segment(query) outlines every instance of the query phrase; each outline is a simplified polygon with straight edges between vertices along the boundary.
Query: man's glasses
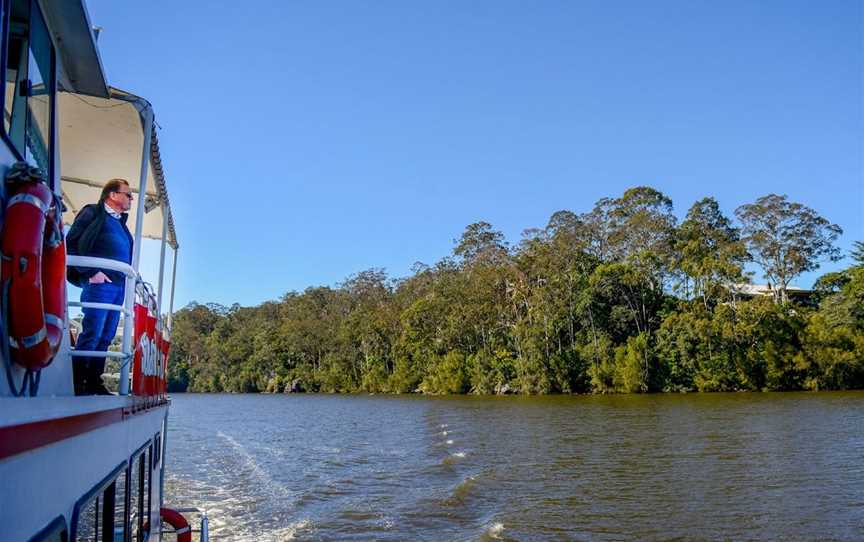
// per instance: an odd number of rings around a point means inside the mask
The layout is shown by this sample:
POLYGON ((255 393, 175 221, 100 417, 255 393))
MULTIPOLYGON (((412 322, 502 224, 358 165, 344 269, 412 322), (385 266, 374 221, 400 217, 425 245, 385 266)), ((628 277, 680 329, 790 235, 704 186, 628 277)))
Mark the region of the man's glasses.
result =
POLYGON ((117 191, 114 193, 124 195, 131 200, 135 198, 134 197, 132 193, 128 192, 125 192, 117 191))

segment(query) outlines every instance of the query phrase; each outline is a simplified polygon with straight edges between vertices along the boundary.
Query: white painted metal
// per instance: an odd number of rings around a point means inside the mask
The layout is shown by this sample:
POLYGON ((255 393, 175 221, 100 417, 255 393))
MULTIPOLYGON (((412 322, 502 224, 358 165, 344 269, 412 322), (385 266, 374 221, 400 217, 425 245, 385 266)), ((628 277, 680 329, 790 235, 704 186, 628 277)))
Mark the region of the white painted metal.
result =
MULTIPOLYGON (((141 168, 138 189, 140 194, 146 194, 148 173, 150 166, 150 146, 153 123, 153 112, 149 104, 141 113, 144 124, 144 144, 142 150, 141 168)), ((137 277, 139 269, 144 215, 146 198, 139 197, 137 206, 132 265, 137 277)), ((122 343, 121 349, 124 353, 132 351, 133 330, 134 326, 124 318, 122 343)), ((119 393, 126 396, 129 392, 129 379, 130 363, 123 363, 120 369, 119 393)), ((135 285, 133 279, 127 276, 124 306, 128 312, 133 310, 135 292, 134 291, 135 285)))
POLYGON ((87 256, 73 255, 67 255, 67 265, 71 266, 91 268, 101 268, 122 273, 128 277, 136 278, 138 274, 134 268, 130 265, 116 260, 87 256))
POLYGON ((158 285, 157 289, 158 293, 157 298, 157 318, 161 321, 162 317, 163 297, 164 275, 167 240, 168 224, 168 213, 163 211, 163 225, 161 247, 160 255, 159 274, 158 285))
MULTIPOLYGON (((147 104, 140 114, 143 121, 143 133, 144 137, 140 167, 140 173, 138 187, 139 194, 146 194, 149 169, 150 169, 150 152, 151 136, 154 117, 152 108, 147 104)), ((137 203, 132 266, 137 273, 139 269, 142 237, 146 198, 139 197, 137 203)))
MULTIPOLYGON (((69 255, 67 259, 67 265, 80 267, 101 268, 122 272, 126 275, 124 306, 110 304, 87 302, 68 302, 68 306, 77 306, 87 308, 101 308, 107 310, 115 310, 123 314, 123 338, 120 352, 71 351, 71 357, 106 357, 126 360, 120 364, 120 377, 118 389, 120 395, 129 395, 129 379, 130 361, 133 353, 132 346, 132 335, 134 327, 131 323, 135 292, 135 286, 140 277, 135 268, 123 262, 102 258, 73 255, 69 255)), ((139 212, 141 212, 141 202, 139 201, 139 212)), ((140 247, 136 249, 140 252, 140 247)))
POLYGON ((57 47, 58 65, 58 81, 66 89, 96 96, 109 97, 109 89, 87 9, 84 0, 47 1, 43 0, 42 4, 47 26, 55 41, 63 45, 57 47))
POLYGON ((130 359, 130 354, 126 352, 106 351, 96 351, 74 350, 69 353, 73 357, 105 357, 119 359, 130 359))
MULTIPOLYGON (((168 428, 168 412, 166 411, 164 416, 163 425, 164 429, 162 433, 162 448, 159 477, 159 487, 164 489, 164 484, 166 461, 168 428)), ((158 500, 160 510, 164 505, 164 493, 160 493, 160 496, 158 500)))
POLYGON ((176 509, 176 511, 183 515, 189 520, 188 515, 191 513, 200 515, 200 526, 198 531, 199 535, 199 542, 209 542, 209 518, 206 510, 195 507, 185 507, 176 509))
POLYGON ((176 282, 176 278, 178 255, 179 248, 175 248, 173 251, 172 278, 168 312, 168 330, 173 332, 173 315, 174 297, 176 282))
POLYGON ((110 304, 106 303, 88 302, 82 302, 70 301, 66 304, 71 307, 77 307, 86 308, 99 309, 122 312, 125 315, 131 314, 121 305, 110 304))
MULTIPOLYGON (((132 405, 131 397, 107 396, 61 397, 45 397, 25 398, 26 408, 20 408, 22 402, 20 398, 0 397, 0 427, 19 425, 45 419, 84 414, 132 405)), ((0 461, 1 466, 4 461, 0 461)))
MULTIPOLYGON (((75 502, 116 466, 126 463, 134 452, 160 432, 167 405, 131 417, 125 420, 0 461, 0 479, 4 482, 0 495, 0 541, 26 541, 60 514, 71 522, 75 502)), ((58 400, 64 405, 74 402, 87 404, 89 398, 77 397, 58 400)), ((132 398, 115 397, 103 398, 132 405, 132 398)), ((158 517, 158 509, 153 502, 150 512, 158 517)), ((44 401, 59 401, 54 398, 44 398, 44 401)), ((36 399, 27 399, 28 404, 36 399)))

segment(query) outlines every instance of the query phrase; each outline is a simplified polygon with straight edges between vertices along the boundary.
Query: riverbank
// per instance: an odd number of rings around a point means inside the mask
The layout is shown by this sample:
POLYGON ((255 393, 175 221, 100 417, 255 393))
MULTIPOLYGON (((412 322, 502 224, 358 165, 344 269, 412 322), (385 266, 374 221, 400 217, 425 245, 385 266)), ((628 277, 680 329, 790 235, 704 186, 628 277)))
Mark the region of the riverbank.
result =
POLYGON ((810 291, 788 287, 793 278, 841 255, 834 245, 839 230, 807 207, 772 194, 737 209, 737 223, 723 215, 717 202, 708 197, 695 203, 679 224, 669 198, 651 187, 636 187, 615 198, 602 199, 588 213, 556 212, 545 228, 532 230, 514 247, 486 222, 468 225, 451 254, 432 266, 417 265, 412 276, 394 280, 378 268, 358 273, 335 287, 309 288, 254 307, 191 304, 175 314, 169 370, 169 390, 276 392, 293 391, 456 394, 630 393, 696 391, 862 389, 864 378, 864 244, 855 245, 849 267, 822 276, 810 291), (745 266, 759 266, 773 286, 760 289, 748 283, 745 266), (809 239, 767 230, 771 222, 808 232, 809 239))

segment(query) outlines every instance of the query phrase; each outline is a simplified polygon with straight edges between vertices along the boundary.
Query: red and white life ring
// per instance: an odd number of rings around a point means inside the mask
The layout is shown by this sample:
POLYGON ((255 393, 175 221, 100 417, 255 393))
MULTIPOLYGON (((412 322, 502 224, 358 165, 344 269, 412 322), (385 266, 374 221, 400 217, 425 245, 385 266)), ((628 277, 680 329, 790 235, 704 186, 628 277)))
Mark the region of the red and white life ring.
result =
POLYGON ((66 251, 62 228, 60 205, 45 182, 29 180, 8 186, 11 190, 6 207, 2 232, 2 268, 3 292, 8 292, 5 302, 9 312, 6 324, 12 361, 27 369, 37 370, 49 365, 59 349, 66 326, 66 251))
POLYGON ((162 521, 172 526, 177 537, 177 542, 192 542, 191 528, 185 517, 178 511, 164 507, 160 509, 160 516, 162 521))

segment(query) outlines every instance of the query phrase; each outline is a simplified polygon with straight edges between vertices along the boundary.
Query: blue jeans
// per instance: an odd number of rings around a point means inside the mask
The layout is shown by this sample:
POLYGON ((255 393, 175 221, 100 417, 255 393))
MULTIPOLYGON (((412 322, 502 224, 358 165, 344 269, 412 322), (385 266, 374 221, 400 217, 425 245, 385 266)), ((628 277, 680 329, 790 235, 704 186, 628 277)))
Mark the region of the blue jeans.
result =
MULTIPOLYGON (((120 312, 103 309, 83 308, 83 314, 82 331, 76 344, 76 350, 85 351, 107 351, 116 333, 120 316, 120 312)), ((75 359, 75 382, 76 394, 85 394, 94 393, 102 384, 101 376, 104 371, 105 357, 84 357, 75 359)), ((123 305, 125 288, 124 284, 110 283, 94 284, 86 283, 83 288, 81 295, 81 301, 123 305)))

